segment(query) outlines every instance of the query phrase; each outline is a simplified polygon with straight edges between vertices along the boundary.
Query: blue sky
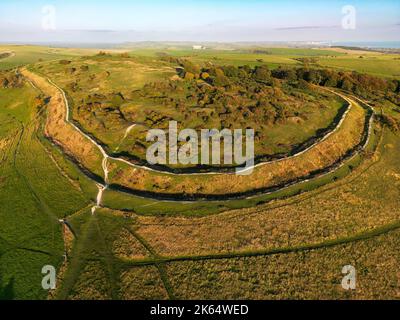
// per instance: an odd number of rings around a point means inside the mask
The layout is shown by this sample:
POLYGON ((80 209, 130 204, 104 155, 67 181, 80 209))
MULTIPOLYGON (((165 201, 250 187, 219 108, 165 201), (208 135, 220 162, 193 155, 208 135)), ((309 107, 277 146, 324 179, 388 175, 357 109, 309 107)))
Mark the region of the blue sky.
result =
POLYGON ((266 0, 171 0, 167 1, 157 0, 136 1, 122 0, 107 1, 103 0, 0 0, 0 41, 33 41, 112 42, 156 40, 185 41, 191 40, 196 41, 391 41, 400 40, 400 0, 344 0, 308 0, 282 0, 278 1, 266 0), (342 8, 346 5, 353 5, 356 10, 356 30, 344 30, 341 26, 343 17, 342 8), (47 16, 41 10, 48 5, 55 6, 55 30, 43 30, 42 22, 47 16))

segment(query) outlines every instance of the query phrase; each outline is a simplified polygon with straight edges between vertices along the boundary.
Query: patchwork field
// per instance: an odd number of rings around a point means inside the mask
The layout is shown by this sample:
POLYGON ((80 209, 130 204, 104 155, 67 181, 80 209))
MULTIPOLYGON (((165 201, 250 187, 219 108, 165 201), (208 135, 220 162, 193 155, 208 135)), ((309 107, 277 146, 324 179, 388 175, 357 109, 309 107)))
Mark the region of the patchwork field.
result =
POLYGON ((185 48, 121 48, 109 51, 21 46, 2 46, 0 60, 0 268, 0 299, 127 299, 400 299, 399 213, 400 189, 400 88, 398 55, 339 49, 251 48, 192 50, 185 48), (152 128, 164 129, 170 120, 178 121, 181 127, 214 128, 252 127, 259 133, 255 141, 256 165, 251 176, 233 175, 229 166, 202 168, 191 166, 151 166, 145 160, 145 133, 152 128), (42 269, 47 264, 57 269, 57 288, 48 292, 42 288, 42 269), (357 289, 350 291, 342 289, 342 267, 353 265, 357 271, 357 289))
POLYGON ((303 63, 297 59, 308 58, 314 58, 311 64, 341 69, 355 71, 379 76, 399 78, 400 72, 400 66, 398 58, 398 54, 385 54, 377 52, 360 50, 347 50, 338 48, 326 49, 309 49, 281 48, 253 49, 227 50, 206 50, 193 52, 190 48, 182 49, 167 46, 154 49, 148 49, 136 48, 129 52, 134 55, 154 57, 163 53, 170 55, 181 57, 187 57, 199 62, 206 62, 210 61, 217 64, 236 65, 267 65, 272 69, 277 68, 284 65, 289 66, 300 65, 303 63))

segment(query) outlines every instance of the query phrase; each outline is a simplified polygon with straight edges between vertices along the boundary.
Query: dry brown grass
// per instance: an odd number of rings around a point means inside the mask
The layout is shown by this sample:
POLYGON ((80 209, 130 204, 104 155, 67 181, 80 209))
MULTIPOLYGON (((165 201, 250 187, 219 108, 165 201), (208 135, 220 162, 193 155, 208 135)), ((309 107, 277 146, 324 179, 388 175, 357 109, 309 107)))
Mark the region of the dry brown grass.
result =
MULTIPOLYGON (((57 286, 55 290, 50 290, 49 293, 48 299, 51 300, 55 299, 58 293, 58 289, 61 287, 60 285, 64 279, 65 276, 69 266, 69 260, 65 259, 62 264, 57 273, 57 286)), ((70 257, 72 251, 73 245, 75 238, 73 234, 69 228, 64 224, 62 226, 62 230, 65 252, 69 258, 69 255, 70 257)))
POLYGON ((73 300, 107 300, 111 299, 111 289, 107 274, 103 268, 100 262, 93 261, 87 263, 78 280, 75 284, 68 299, 73 300))
POLYGON ((66 117, 66 107, 61 92, 49 83, 44 78, 25 69, 21 71, 25 77, 29 79, 46 95, 52 97, 47 107, 47 119, 45 129, 45 135, 61 146, 65 152, 74 158, 86 168, 95 173, 101 176, 102 174, 100 165, 102 158, 100 151, 86 138, 65 121, 66 117))
POLYGON ((66 254, 67 252, 68 256, 71 252, 72 251, 73 243, 75 239, 74 235, 70 229, 66 224, 63 224, 63 237, 66 250, 66 254))
POLYGON ((2 138, 4 139, 0 139, 0 149, 2 156, 5 155, 5 152, 3 153, 4 150, 8 150, 7 149, 12 141, 12 139, 8 138, 2 138))
POLYGON ((232 251, 266 249, 293 246, 309 243, 316 243, 349 236, 400 220, 400 182, 398 178, 400 167, 395 154, 387 150, 387 145, 394 144, 400 151, 400 143, 397 138, 387 131, 380 149, 381 155, 367 161, 359 168, 343 180, 314 191, 286 200, 277 200, 272 203, 254 208, 235 210, 218 215, 203 218, 163 217, 137 217, 139 228, 137 232, 141 237, 145 238, 158 253, 166 256, 175 255, 188 255, 232 251))
POLYGON ((123 228, 117 238, 113 244, 113 254, 117 257, 121 259, 126 259, 130 260, 141 259, 148 257, 149 255, 147 251, 135 237, 127 230, 123 228))
POLYGON ((173 263, 168 265, 167 270, 171 284, 174 288, 177 298, 182 299, 328 299, 400 299, 400 273, 399 269, 400 255, 400 232, 396 231, 373 239, 341 246, 308 252, 284 254, 265 257, 235 259, 215 261, 173 263), (353 291, 347 291, 342 288, 341 283, 343 277, 342 268, 347 265, 353 265, 357 271, 357 288, 353 291))
MULTIPOLYGON (((9 150, 10 150, 15 138, 18 134, 18 132, 14 132, 11 136, 0 139, 0 166, 4 165, 9 157, 10 157, 10 153, 9 150)), ((0 187, 1 187, 5 184, 7 180, 6 177, 0 177, 0 187)))
POLYGON ((362 50, 363 49, 357 50, 353 50, 342 48, 325 48, 322 50, 344 53, 348 55, 369 55, 378 56, 382 56, 385 54, 383 53, 379 53, 381 52, 362 50))
POLYGON ((162 282, 158 271, 156 267, 140 267, 138 268, 133 268, 129 270, 125 271, 121 274, 121 284, 120 295, 123 300, 164 300, 168 299, 168 294, 164 287, 162 282))

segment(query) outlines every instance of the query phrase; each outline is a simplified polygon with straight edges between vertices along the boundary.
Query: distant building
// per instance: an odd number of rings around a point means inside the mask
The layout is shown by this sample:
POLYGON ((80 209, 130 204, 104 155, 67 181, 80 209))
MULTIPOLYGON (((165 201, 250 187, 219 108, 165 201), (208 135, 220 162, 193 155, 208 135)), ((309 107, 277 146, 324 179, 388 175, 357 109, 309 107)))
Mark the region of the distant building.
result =
POLYGON ((201 45, 193 45, 193 50, 204 50, 207 48, 201 45))

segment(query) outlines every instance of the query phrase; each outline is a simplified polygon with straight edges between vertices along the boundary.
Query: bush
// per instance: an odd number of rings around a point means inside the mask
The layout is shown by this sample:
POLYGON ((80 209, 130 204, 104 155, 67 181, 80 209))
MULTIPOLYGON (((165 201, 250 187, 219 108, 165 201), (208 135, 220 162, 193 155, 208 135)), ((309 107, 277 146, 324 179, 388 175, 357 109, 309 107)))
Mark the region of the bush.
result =
POLYGON ((190 81, 194 79, 195 77, 195 75, 194 74, 190 72, 186 72, 184 78, 186 80, 190 81))
POLYGON ((252 77, 256 80, 261 81, 270 81, 271 79, 271 72, 268 68, 267 66, 257 66, 254 70, 252 77))
POLYGON ((100 52, 96 55, 99 56, 110 56, 112 55, 104 51, 98 51, 100 52))
POLYGON ((190 61, 186 60, 182 60, 180 64, 184 69, 185 71, 193 74, 196 75, 196 74, 200 74, 201 70, 200 66, 199 66, 195 64, 190 61))
POLYGON ((293 81, 297 79, 296 69, 290 69, 279 67, 279 68, 273 71, 272 74, 273 77, 279 79, 293 81))
POLYGON ((225 86, 229 85, 229 80, 225 75, 224 71, 222 69, 218 68, 216 68, 215 71, 215 76, 213 80, 213 84, 216 86, 225 86))
POLYGON ((400 126, 398 122, 393 117, 386 115, 380 115, 379 118, 381 122, 385 125, 389 127, 389 129, 395 132, 396 132, 400 131, 400 126))
POLYGON ((211 76, 206 72, 202 72, 201 75, 201 79, 206 80, 211 76))

